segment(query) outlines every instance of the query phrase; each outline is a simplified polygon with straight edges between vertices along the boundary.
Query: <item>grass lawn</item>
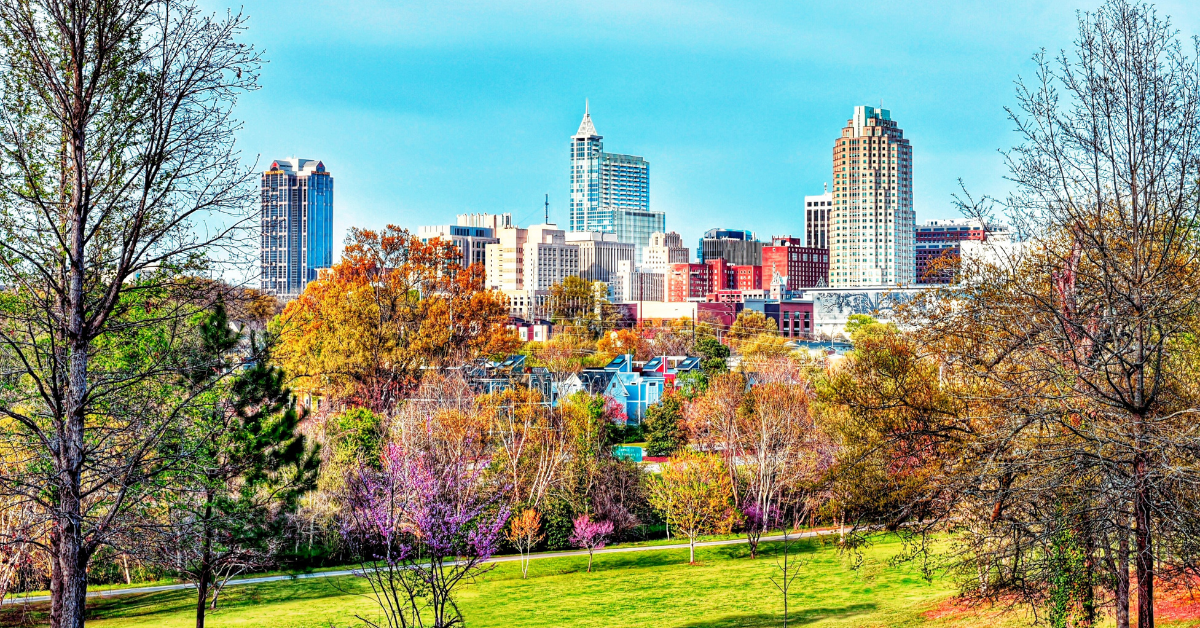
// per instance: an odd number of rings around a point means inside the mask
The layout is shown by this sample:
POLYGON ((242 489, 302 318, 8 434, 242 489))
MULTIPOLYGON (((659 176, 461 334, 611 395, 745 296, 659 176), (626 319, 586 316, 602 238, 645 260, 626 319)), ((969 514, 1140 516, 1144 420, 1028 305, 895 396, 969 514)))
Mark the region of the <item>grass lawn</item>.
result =
MULTIPOLYGON (((587 556, 532 561, 529 580, 521 580, 517 563, 503 563, 458 595, 469 628, 575 626, 613 628, 652 626, 686 628, 781 626, 781 598, 768 578, 777 570, 773 556, 750 560, 745 545, 698 549, 699 565, 686 566, 687 550, 658 550, 597 556, 593 574, 585 573, 587 556)), ((955 615, 933 621, 922 614, 953 595, 951 583, 938 580, 930 583, 921 578, 914 564, 891 565, 900 545, 887 539, 868 549, 858 570, 849 568, 851 560, 817 539, 802 544, 802 575, 795 581, 790 625, 835 627, 976 626, 991 628, 1028 623, 1013 617, 955 615)), ((356 626, 355 613, 375 619, 375 602, 360 596, 368 591, 361 580, 350 577, 278 582, 232 588, 222 594, 222 607, 208 616, 212 628, 263 626, 271 628, 356 626)), ((88 626, 111 628, 194 626, 194 591, 129 596, 91 602, 88 626)), ((9 608, 0 618, 3 626, 44 625, 44 604, 24 612, 9 608)))

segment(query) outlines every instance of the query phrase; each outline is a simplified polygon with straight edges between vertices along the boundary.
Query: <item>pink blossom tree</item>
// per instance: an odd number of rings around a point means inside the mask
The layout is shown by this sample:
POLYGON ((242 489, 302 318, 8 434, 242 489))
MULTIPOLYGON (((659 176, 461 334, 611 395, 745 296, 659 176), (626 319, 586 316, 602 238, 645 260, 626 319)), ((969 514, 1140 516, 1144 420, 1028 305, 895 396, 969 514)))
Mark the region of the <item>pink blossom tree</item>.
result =
POLYGON ((506 507, 496 507, 504 491, 482 491, 482 471, 487 464, 451 456, 440 457, 431 453, 393 444, 385 447, 380 470, 361 463, 351 473, 348 484, 342 534, 358 556, 361 568, 355 574, 367 580, 387 622, 382 625, 358 616, 365 624, 377 628, 403 628, 428 625, 440 628, 462 625, 464 621, 452 595, 457 587, 491 569, 486 563, 496 550, 509 513, 506 507))
POLYGON ((613 532, 613 523, 609 521, 591 521, 587 514, 583 514, 574 519, 574 530, 569 540, 574 546, 588 550, 589 561, 587 570, 590 574, 592 566, 594 550, 604 548, 609 535, 613 532))

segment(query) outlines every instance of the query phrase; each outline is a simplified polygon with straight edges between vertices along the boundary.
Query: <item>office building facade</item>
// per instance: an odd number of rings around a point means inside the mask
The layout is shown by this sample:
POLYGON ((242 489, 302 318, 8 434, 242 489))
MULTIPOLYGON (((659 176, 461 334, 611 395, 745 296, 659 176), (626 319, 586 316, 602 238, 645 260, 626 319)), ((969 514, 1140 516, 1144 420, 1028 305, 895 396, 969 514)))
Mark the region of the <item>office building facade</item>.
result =
POLYGON ((317 279, 318 270, 332 266, 333 239, 333 178, 321 161, 291 158, 277 160, 261 175, 260 252, 260 289, 270 294, 288 297, 299 295, 308 283, 317 279))
POLYGON ((635 247, 631 244, 618 242, 616 234, 600 232, 568 232, 565 237, 565 242, 578 246, 579 276, 590 281, 611 282, 614 274, 618 271, 619 264, 624 261, 633 262, 635 257, 635 247))
POLYGON ((643 249, 648 245, 651 234, 665 231, 665 213, 651 211, 649 204, 649 163, 641 157, 604 152, 602 138, 596 131, 588 109, 585 105, 585 115, 577 132, 571 139, 571 183, 569 213, 569 231, 583 231, 615 233, 619 242, 635 245, 636 260, 641 263, 643 249))
POLYGON ((465 268, 473 264, 486 265, 486 245, 499 242, 491 228, 456 225, 439 225, 437 226, 418 226, 418 238, 423 242, 427 243, 432 240, 437 239, 453 243, 460 253, 459 264, 465 268))
POLYGON ((683 244, 681 236, 675 232, 664 233, 658 232, 650 236, 649 244, 646 248, 643 257, 643 265, 647 270, 665 275, 672 264, 687 263, 689 259, 689 251, 683 244))
POLYGON ((915 220, 912 191, 912 148, 888 110, 859 105, 835 142, 833 153, 833 205, 829 217, 830 287, 909 285, 916 282, 915 263, 915 220))
POLYGON ((832 208, 833 197, 831 193, 826 192, 821 196, 805 196, 805 247, 828 249, 829 215, 832 208))
POLYGON ((764 284, 768 286, 777 273, 782 279, 788 291, 825 285, 828 281, 829 261, 829 250, 821 248, 804 246, 805 242, 789 236, 777 236, 772 238, 771 245, 762 247, 762 271, 764 284))
POLYGON ((699 240, 697 252, 697 262, 704 263, 714 259, 723 259, 731 265, 761 265, 761 254, 763 243, 756 240, 752 231, 722 228, 715 228, 707 231, 699 240))
POLYGON ((983 241, 996 234, 1003 232, 1003 226, 986 226, 982 220, 968 218, 957 219, 936 219, 927 221, 917 226, 915 232, 915 268, 917 283, 924 284, 949 284, 955 279, 955 268, 962 255, 962 242, 967 241, 983 241))

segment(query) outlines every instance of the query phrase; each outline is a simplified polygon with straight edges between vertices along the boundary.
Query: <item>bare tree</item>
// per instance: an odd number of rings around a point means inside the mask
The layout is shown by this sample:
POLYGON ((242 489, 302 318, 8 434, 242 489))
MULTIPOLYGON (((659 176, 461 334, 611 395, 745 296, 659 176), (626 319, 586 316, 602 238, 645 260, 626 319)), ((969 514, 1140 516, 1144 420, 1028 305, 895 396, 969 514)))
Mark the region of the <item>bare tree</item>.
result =
MULTIPOLYGON (((1194 338, 1200 323, 1200 76, 1195 55, 1189 59, 1174 28, 1148 5, 1111 0, 1094 13, 1081 14, 1075 51, 1051 58, 1040 52, 1036 81, 1018 83, 1019 110, 1009 112, 1022 142, 1007 155, 1015 192, 1002 204, 1024 240, 1021 255, 964 268, 964 282, 921 304, 918 317, 928 345, 941 353, 932 369, 960 401, 953 412, 933 413, 909 441, 930 451, 952 441, 959 463, 935 471, 943 495, 957 495, 952 512, 971 537, 962 558, 988 595, 1017 595, 1038 605, 1056 621, 1070 614, 1089 622, 1098 612, 1097 589, 1115 604, 1120 628, 1129 625, 1129 551, 1133 553, 1139 628, 1153 627, 1155 581, 1197 569, 1196 531, 1200 528, 1195 486, 1200 485, 1200 442, 1194 434, 1200 399, 1194 385, 1199 357, 1194 338)), ((965 197, 963 207, 969 215, 988 218, 994 204, 965 197)))
POLYGON ((245 26, 242 15, 204 16, 191 0, 0 0, 2 62, 0 66, 0 282, 8 291, 0 319, 0 363, 16 382, 0 395, 0 410, 8 419, 0 438, 25 447, 26 457, 5 465, 2 488, 36 503, 52 525, 47 548, 53 557, 51 626, 83 626, 88 560, 122 525, 125 511, 140 499, 145 480, 168 464, 159 446, 203 386, 179 396, 164 394, 164 385, 178 375, 184 343, 179 324, 196 310, 180 292, 189 286, 185 276, 214 271, 214 260, 233 260, 254 196, 250 170, 238 163, 231 110, 238 93, 255 87, 259 56, 252 48, 235 40, 245 26))

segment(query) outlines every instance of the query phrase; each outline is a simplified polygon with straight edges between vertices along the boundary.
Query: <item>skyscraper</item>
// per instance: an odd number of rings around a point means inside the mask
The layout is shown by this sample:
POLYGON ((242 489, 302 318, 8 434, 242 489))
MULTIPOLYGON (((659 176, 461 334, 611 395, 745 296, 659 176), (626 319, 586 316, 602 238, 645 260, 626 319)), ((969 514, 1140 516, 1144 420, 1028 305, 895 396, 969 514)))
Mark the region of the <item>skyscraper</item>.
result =
POLYGON ((285 296, 299 295, 308 283, 316 279, 318 269, 332 266, 333 237, 332 230, 333 196, 333 179, 321 161, 292 158, 276 160, 261 176, 261 195, 260 288, 265 292, 285 296))
POLYGON ((571 231, 614 232, 619 242, 635 245, 636 260, 640 264, 651 234, 665 231, 665 213, 649 210, 649 164, 641 157, 603 152, 602 137, 597 132, 590 117, 589 109, 585 103, 585 114, 578 130, 571 140, 571 184, 569 226, 571 231))
POLYGON ((830 272, 829 283, 831 287, 902 285, 915 283, 915 249, 914 244, 915 214, 913 209, 911 145, 886 110, 868 106, 858 106, 837 140, 833 152, 834 191, 829 228, 830 272))
POLYGON ((805 247, 828 249, 829 212, 832 208, 832 194, 826 191, 822 196, 805 196, 805 247))

